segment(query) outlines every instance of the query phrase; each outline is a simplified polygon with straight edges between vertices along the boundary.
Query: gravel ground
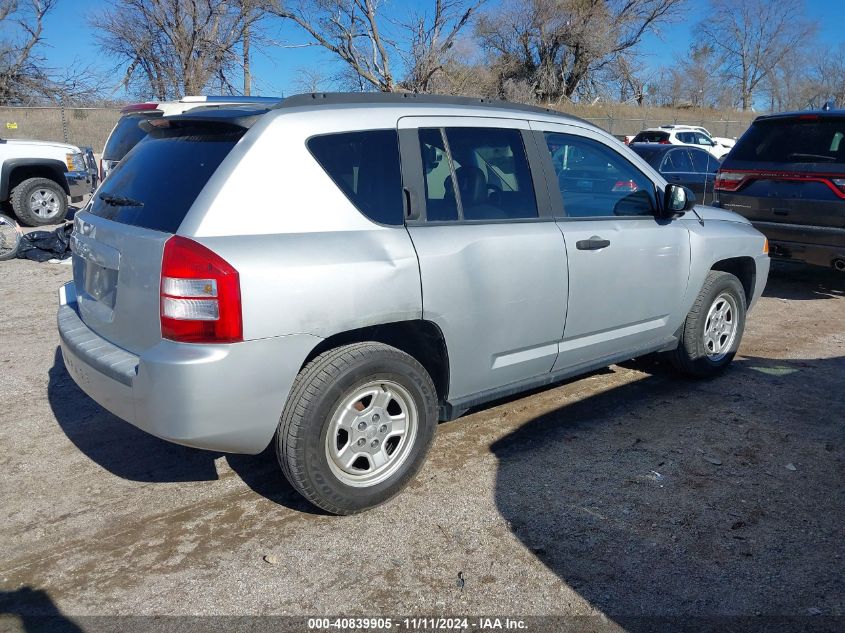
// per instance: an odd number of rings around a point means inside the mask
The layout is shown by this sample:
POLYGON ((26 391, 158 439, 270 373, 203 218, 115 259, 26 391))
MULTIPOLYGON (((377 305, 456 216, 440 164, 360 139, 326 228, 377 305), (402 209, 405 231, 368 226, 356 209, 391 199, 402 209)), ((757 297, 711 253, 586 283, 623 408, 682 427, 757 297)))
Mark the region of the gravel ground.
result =
POLYGON ((845 277, 822 270, 776 264, 764 298, 750 315, 740 357, 722 378, 700 382, 681 379, 648 359, 617 366, 441 424, 429 461, 409 488, 391 503, 358 516, 339 518, 321 514, 298 497, 282 477, 272 455, 228 456, 171 445, 134 429, 91 402, 68 377, 58 350, 54 319, 57 287, 72 276, 69 266, 15 261, 0 264, 0 465, 3 473, 0 488, 0 615, 0 630, 38 630, 34 616, 64 614, 69 630, 89 630, 92 615, 333 615, 468 614, 588 616, 601 630, 654 630, 646 618, 673 616, 694 622, 721 616, 796 617, 796 622, 845 625, 845 601, 845 393, 845 277))

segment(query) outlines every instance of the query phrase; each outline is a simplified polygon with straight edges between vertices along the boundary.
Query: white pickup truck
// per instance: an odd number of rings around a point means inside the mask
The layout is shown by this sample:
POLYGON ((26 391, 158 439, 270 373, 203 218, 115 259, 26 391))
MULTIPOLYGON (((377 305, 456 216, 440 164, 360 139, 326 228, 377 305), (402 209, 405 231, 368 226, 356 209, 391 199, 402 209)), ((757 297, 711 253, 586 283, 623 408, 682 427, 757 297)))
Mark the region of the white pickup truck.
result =
POLYGON ((0 202, 5 206, 10 205, 14 214, 24 225, 37 226, 59 223, 64 220, 68 209, 68 197, 72 203, 81 201, 84 195, 91 192, 96 184, 96 171, 90 149, 83 150, 76 146, 64 143, 32 140, 0 139, 0 202))

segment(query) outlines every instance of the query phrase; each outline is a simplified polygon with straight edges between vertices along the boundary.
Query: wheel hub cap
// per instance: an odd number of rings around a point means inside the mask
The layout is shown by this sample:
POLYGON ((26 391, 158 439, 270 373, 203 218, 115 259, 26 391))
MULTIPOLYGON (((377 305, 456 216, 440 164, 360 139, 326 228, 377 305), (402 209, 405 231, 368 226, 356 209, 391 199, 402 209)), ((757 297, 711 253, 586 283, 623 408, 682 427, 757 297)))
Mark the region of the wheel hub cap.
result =
POLYGON ((374 381, 353 389, 341 399, 330 421, 326 436, 325 447, 329 466, 337 478, 345 484, 357 487, 372 486, 390 477, 401 467, 408 455, 415 439, 418 421, 416 405, 406 389, 394 381, 374 381))
POLYGON ((708 358, 714 361, 718 361, 724 358, 731 350, 736 337, 738 312, 736 302, 732 295, 724 293, 716 297, 709 310, 706 318, 703 335, 703 341, 708 358))
POLYGON ((60 201, 54 192, 44 189, 39 189, 32 193, 29 200, 30 211, 42 218, 48 218, 52 217, 58 213, 60 206, 60 201))

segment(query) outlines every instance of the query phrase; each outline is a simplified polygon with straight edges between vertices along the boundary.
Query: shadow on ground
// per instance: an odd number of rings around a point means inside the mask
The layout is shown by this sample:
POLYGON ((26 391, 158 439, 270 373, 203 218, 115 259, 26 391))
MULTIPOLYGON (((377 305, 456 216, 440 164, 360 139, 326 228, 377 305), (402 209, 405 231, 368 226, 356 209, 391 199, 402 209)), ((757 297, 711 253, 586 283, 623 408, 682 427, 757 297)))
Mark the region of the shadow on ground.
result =
POLYGON ((827 299, 836 297, 845 296, 845 274, 831 269, 784 261, 772 260, 770 273, 764 296, 792 300, 827 299))
POLYGON ((56 348, 53 365, 49 371, 48 398, 53 414, 64 433, 82 453, 107 471, 121 478, 141 482, 188 482, 217 480, 218 476, 215 460, 224 456, 231 469, 253 490, 272 502, 303 512, 322 513, 297 494, 286 480, 277 463, 272 445, 260 455, 232 455, 180 446, 157 438, 116 417, 98 405, 77 386, 66 370, 60 348, 56 348))
POLYGON ((646 372, 641 380, 593 396, 534 419, 492 446, 499 460, 496 487, 496 504, 520 540, 549 568, 590 603, 630 631, 655 631, 654 617, 722 616, 841 616, 845 607, 843 524, 845 517, 845 453, 843 445, 845 358, 778 361, 744 357, 720 378, 703 382, 680 380, 654 363, 638 362, 636 368, 646 372))
POLYGON ((25 633, 82 633, 83 629, 65 616, 61 612, 51 599, 47 592, 29 587, 23 587, 13 591, 0 591, 0 630, 7 631, 21 631, 25 633))

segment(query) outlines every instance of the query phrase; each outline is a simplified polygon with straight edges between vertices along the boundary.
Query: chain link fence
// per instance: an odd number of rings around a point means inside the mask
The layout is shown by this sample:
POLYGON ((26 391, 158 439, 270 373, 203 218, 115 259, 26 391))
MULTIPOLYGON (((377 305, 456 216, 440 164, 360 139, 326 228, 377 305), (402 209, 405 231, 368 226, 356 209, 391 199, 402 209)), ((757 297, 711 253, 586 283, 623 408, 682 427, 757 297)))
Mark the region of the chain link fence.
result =
MULTIPOLYGON (((96 153, 101 153, 107 137, 120 116, 120 110, 116 108, 7 107, 0 107, 0 138, 20 138, 66 142, 80 146, 91 146, 96 153)), ((696 118, 694 113, 669 109, 645 108, 641 116, 615 117, 609 113, 602 116, 590 116, 596 111, 588 107, 581 108, 569 107, 570 113, 583 118, 617 136, 634 135, 644 129, 672 123, 702 126, 713 135, 732 138, 740 136, 748 127, 754 115, 725 119, 696 118)))
POLYGON ((0 138, 13 139, 31 139, 71 143, 78 146, 91 146, 96 153, 101 153, 107 137, 120 116, 120 110, 116 108, 72 108, 50 107, 0 107, 0 138))
POLYGON ((652 116, 644 116, 640 118, 617 118, 609 117, 583 117, 588 121, 616 136, 635 135, 639 132, 650 127, 657 127, 661 125, 676 124, 698 126, 705 128, 713 136, 731 138, 737 138, 742 135, 749 126, 750 121, 730 120, 711 120, 703 119, 679 120, 675 117, 669 119, 652 116))

